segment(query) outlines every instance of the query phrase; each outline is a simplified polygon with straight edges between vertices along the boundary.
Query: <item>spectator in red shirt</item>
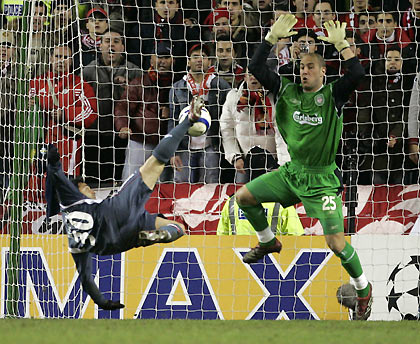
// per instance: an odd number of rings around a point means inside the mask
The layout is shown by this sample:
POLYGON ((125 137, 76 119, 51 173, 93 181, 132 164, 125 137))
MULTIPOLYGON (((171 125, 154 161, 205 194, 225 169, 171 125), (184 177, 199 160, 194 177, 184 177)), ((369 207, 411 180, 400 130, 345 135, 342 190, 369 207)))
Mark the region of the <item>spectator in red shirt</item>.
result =
POLYGON ((172 79, 173 75, 172 71, 173 59, 171 55, 171 44, 168 42, 160 42, 156 48, 156 54, 152 55, 151 60, 151 66, 147 72, 129 82, 128 86, 122 96, 120 100, 116 102, 115 111, 115 128, 118 133, 120 138, 124 139, 129 138, 128 146, 126 151, 124 168, 122 174, 122 179, 125 180, 141 166, 142 166, 151 155, 153 150, 159 141, 159 136, 165 134, 162 130, 161 121, 169 117, 169 88, 172 84, 172 79))
POLYGON ((231 37, 231 33, 230 18, 229 11, 223 7, 217 8, 208 15, 204 22, 204 28, 202 36, 204 41, 209 41, 214 42, 218 37, 223 36, 227 36, 231 37))
POLYGON ((403 72, 408 72, 412 73, 415 69, 416 62, 415 60, 416 46, 411 41, 406 32, 401 29, 398 25, 398 12, 382 12, 377 15, 377 25, 376 36, 371 42, 371 44, 376 45, 379 49, 379 53, 381 58, 385 57, 385 52, 390 47, 396 45, 401 49, 403 59, 405 60, 403 72))
POLYGON ((107 31, 109 27, 108 22, 108 14, 104 9, 100 8, 93 8, 87 12, 86 17, 86 28, 88 32, 81 35, 82 59, 82 65, 85 66, 89 64, 92 61, 96 59, 100 49, 101 41, 101 36, 107 31))
POLYGON ((353 5, 350 9, 350 13, 348 13, 343 16, 341 16, 340 21, 344 21, 347 23, 347 27, 351 29, 355 29, 359 27, 359 14, 364 11, 368 10, 371 11, 372 9, 370 5, 369 4, 369 0, 353 0, 353 5))
POLYGON ((326 36, 326 31, 323 25, 326 22, 330 20, 336 20, 335 6, 331 0, 321 0, 317 2, 314 8, 314 13, 313 18, 315 25, 311 29, 319 36, 326 36))
POLYGON ((292 0, 292 3, 295 8, 294 14, 298 21, 294 27, 295 29, 306 28, 311 28, 315 26, 315 22, 314 22, 312 14, 314 9, 315 1, 316 0, 292 0))
POLYGON ((368 43, 372 41, 376 34, 377 20, 376 18, 377 16, 376 12, 364 11, 359 14, 359 21, 358 32, 361 39, 366 43, 368 43))
POLYGON ((83 129, 92 125, 97 117, 97 103, 93 88, 87 83, 82 81, 80 77, 71 73, 72 61, 72 51, 70 47, 66 46, 54 47, 50 56, 50 63, 51 70, 45 74, 35 79, 30 82, 30 105, 34 106, 37 98, 40 111, 44 112, 44 127, 46 128, 45 139, 46 143, 52 143, 58 148, 64 172, 73 176, 80 174, 81 148, 83 129))

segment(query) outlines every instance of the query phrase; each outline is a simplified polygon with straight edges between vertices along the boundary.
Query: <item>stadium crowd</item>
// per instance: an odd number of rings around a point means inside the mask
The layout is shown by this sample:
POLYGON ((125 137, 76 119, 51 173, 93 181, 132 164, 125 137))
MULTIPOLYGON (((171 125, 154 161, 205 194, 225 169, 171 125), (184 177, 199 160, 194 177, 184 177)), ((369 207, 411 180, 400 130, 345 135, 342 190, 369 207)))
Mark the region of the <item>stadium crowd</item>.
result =
MULTIPOLYGON (((343 111, 345 125, 337 161, 346 178, 350 170, 357 170, 357 184, 413 184, 419 182, 419 145, 420 41, 420 0, 355 0, 351 1, 317 0, 81 0, 55 0, 33 1, 27 17, 27 35, 22 35, 24 0, 2 0, 0 42, 0 163, 1 187, 7 187, 13 153, 14 125, 22 89, 18 82, 22 74, 30 80, 30 87, 23 98, 27 107, 43 117, 45 143, 58 143, 59 154, 65 159, 64 170, 70 176, 85 175, 87 182, 103 185, 124 180, 146 160, 162 137, 177 124, 180 111, 190 103, 194 95, 202 95, 212 118, 210 130, 202 137, 186 137, 162 176, 161 181, 221 183, 250 181, 253 173, 274 169, 288 160, 287 150, 275 126, 273 98, 246 68, 255 49, 279 15, 292 12, 298 20, 295 28, 299 33, 273 46, 268 61, 270 69, 299 83, 299 60, 303 53, 318 52, 327 62, 327 82, 333 81, 343 74, 342 61, 333 45, 317 39, 327 34, 322 24, 329 20, 339 20, 347 23, 347 40, 367 72, 343 111), (27 71, 19 74, 19 56, 25 52, 27 71)), ((34 172, 41 179, 42 171, 34 172)))

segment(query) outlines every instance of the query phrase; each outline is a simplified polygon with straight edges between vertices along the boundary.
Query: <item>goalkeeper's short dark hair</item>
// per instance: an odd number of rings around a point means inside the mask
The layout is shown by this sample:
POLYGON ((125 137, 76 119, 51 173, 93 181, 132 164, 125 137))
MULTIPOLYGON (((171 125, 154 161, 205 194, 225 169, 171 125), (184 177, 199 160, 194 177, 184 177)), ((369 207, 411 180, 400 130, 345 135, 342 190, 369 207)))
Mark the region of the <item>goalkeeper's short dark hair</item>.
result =
POLYGON ((306 56, 315 57, 316 61, 317 59, 318 64, 321 68, 324 67, 326 67, 326 63, 324 59, 320 54, 316 53, 308 53, 304 55, 306 56))

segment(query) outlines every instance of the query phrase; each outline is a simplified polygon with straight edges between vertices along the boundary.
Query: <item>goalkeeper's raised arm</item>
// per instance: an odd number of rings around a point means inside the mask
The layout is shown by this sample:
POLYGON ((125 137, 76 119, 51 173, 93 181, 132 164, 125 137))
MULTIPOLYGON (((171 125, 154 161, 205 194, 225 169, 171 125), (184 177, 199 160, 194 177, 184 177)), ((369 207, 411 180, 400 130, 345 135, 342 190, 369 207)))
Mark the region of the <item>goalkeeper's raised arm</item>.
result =
POLYGON ((270 70, 266 64, 267 58, 274 44, 277 44, 279 39, 289 37, 297 33, 296 31, 291 31, 297 20, 295 16, 291 14, 284 14, 286 15, 281 15, 273 25, 263 41, 258 47, 253 56, 249 65, 249 70, 265 88, 270 91, 276 96, 281 86, 281 79, 277 74, 270 70))
POLYGON ((345 62, 344 67, 345 73, 338 81, 334 83, 333 90, 333 94, 337 109, 341 115, 341 109, 348 100, 350 96, 357 87, 358 84, 365 74, 365 70, 360 63, 354 52, 350 47, 349 43, 346 39, 346 22, 341 23, 338 21, 331 21, 324 23, 324 26, 327 31, 328 36, 318 36, 318 39, 333 44, 342 57, 345 62))

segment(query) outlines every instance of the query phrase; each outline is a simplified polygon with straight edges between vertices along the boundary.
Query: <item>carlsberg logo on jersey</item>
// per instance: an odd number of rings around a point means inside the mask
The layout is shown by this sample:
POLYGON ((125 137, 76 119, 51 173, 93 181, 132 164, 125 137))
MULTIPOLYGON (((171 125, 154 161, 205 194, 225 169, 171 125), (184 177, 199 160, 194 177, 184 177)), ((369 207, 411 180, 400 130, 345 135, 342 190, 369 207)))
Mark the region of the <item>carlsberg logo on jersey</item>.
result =
POLYGON ((320 125, 322 124, 323 120, 323 118, 318 116, 318 114, 316 113, 312 116, 305 114, 300 113, 302 112, 296 111, 293 114, 293 120, 300 124, 308 124, 313 126, 320 125))

